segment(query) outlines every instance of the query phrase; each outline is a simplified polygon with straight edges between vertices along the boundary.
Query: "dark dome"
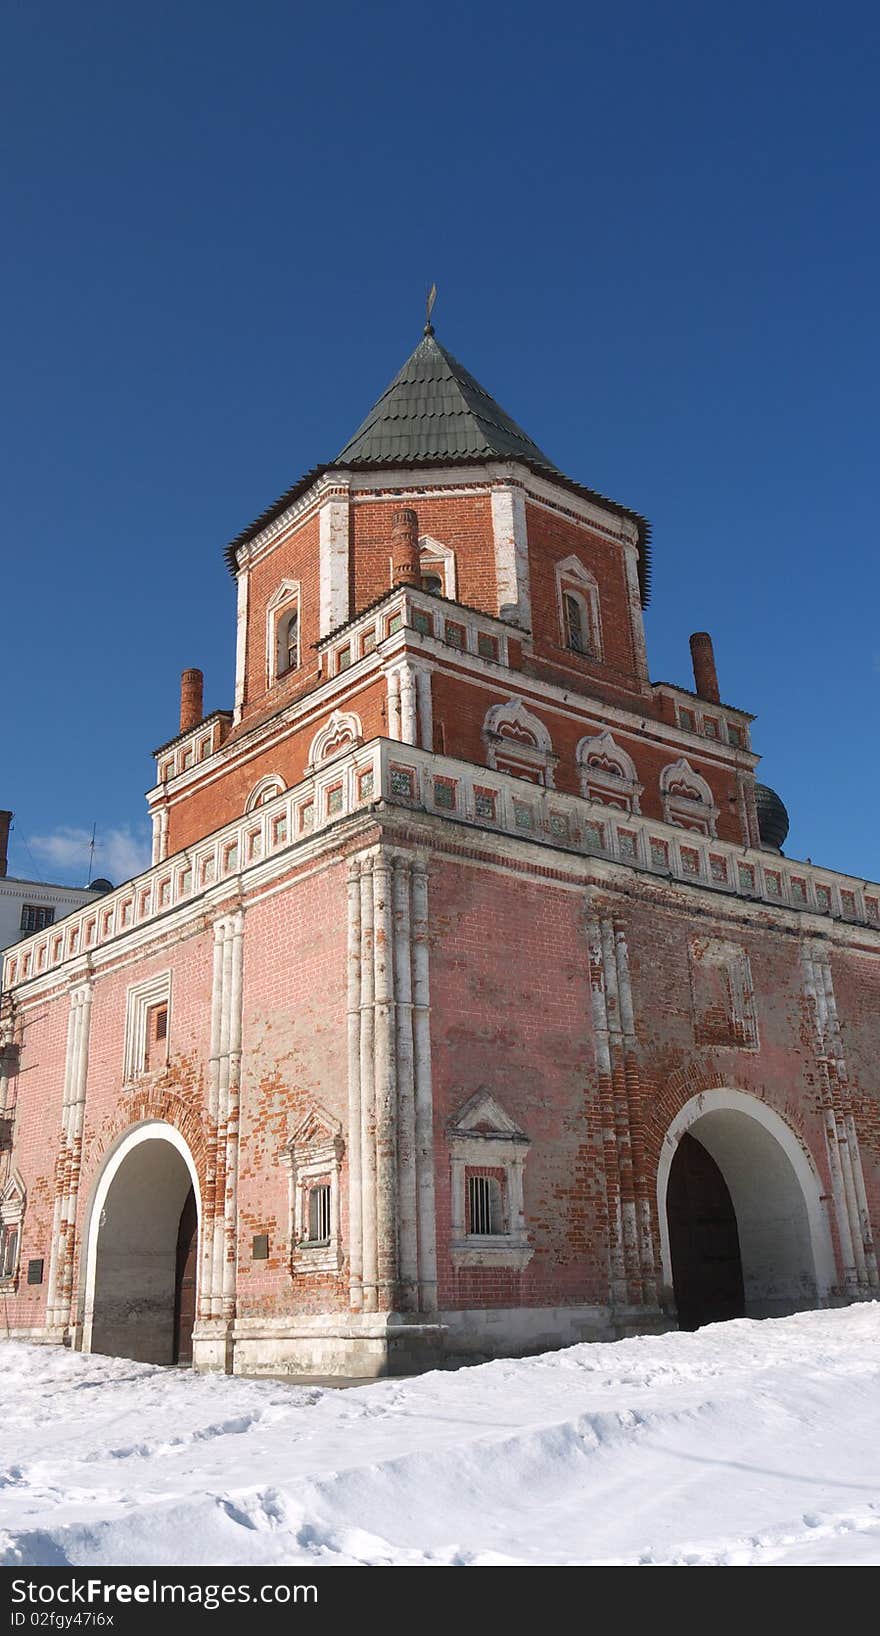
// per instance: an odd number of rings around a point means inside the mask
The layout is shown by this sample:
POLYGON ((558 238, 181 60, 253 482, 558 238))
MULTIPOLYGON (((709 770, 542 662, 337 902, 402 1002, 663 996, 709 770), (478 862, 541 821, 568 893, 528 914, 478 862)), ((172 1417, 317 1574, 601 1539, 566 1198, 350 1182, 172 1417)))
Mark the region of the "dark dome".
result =
POLYGON ((787 836, 789 829, 789 816, 785 806, 778 794, 772 788, 756 782, 755 791, 760 839, 764 845, 780 850, 787 836))
POLYGON ((90 882, 88 889, 94 892, 106 893, 113 890, 112 883, 105 878, 100 877, 90 882))

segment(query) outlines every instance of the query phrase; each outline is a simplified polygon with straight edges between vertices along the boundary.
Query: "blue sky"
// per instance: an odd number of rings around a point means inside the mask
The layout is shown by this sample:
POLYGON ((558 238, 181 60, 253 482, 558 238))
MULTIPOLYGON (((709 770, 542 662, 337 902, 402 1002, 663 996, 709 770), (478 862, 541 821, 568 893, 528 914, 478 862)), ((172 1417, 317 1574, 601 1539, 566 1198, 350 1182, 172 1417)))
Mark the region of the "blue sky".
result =
POLYGON ((690 685, 689 632, 713 631, 723 698, 756 713, 755 744, 793 817, 788 852, 878 878, 876 723, 880 670, 876 514, 880 147, 880 12, 866 5, 758 4, 422 4, 154 3, 147 7, 12 0, 0 12, 2 383, 3 672, 5 747, 0 804, 16 810, 10 872, 80 882, 88 866, 84 838, 97 822, 99 870, 118 880, 149 854, 143 793, 152 781, 151 749, 175 733, 179 670, 203 667, 208 709, 232 704, 235 600, 222 546, 297 476, 341 447, 418 339, 426 284, 438 282, 437 335, 570 475, 646 513, 654 528, 654 593, 647 621, 652 676, 690 685))

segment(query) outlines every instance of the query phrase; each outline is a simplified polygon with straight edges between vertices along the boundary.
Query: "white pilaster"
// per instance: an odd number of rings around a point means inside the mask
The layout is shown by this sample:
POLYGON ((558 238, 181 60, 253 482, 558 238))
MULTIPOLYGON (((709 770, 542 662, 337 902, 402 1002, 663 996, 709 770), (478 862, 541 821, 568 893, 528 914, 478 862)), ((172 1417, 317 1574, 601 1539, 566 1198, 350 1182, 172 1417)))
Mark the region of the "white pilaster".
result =
POLYGON ((360 1055, 361 1016, 361 863, 355 859, 350 865, 348 877, 348 1005, 347 1020, 349 1117, 347 1150, 348 1154, 348 1194, 350 1305, 355 1312, 361 1310, 363 1305, 363 1230, 362 1226, 361 1099, 360 1055))
POLYGON ((320 637, 326 635, 349 618, 349 498, 337 495, 327 499, 319 511, 319 591, 320 637))
POLYGON ((416 696, 416 679, 412 668, 407 662, 399 670, 400 702, 400 738, 405 744, 417 745, 418 739, 416 696))
POLYGON ((423 749, 429 752, 433 751, 433 712, 431 671, 419 667, 415 673, 419 741, 423 749))
POLYGON ((378 1309, 377 1227, 376 1194, 376 1134, 374 1017, 374 917, 372 859, 363 861, 361 876, 361 957, 360 1060, 363 1277, 363 1311, 374 1312, 378 1309))
POLYGON ((401 722, 401 678, 399 669, 393 669, 387 672, 388 722, 388 737, 396 741, 400 741, 402 737, 401 722))
POLYGON ((625 545, 624 556, 635 671, 640 680, 647 681, 649 676, 640 585, 638 571, 638 549, 633 545, 625 545))
POLYGON ((436 1227, 433 1131, 433 1105, 430 1020, 429 941, 428 881, 426 865, 417 858, 412 865, 412 914, 411 925, 416 1168, 418 1236, 419 1309, 427 1313, 437 1311, 436 1227))
POLYGON ((247 659, 247 632, 249 589, 249 570, 243 567, 238 573, 237 590, 236 671, 235 676, 234 711, 234 723, 240 721, 245 695, 247 659))
POLYGON ((527 629, 531 627, 531 605, 527 531, 524 495, 520 488, 506 485, 492 490, 491 504, 494 539, 499 617, 511 620, 527 629))

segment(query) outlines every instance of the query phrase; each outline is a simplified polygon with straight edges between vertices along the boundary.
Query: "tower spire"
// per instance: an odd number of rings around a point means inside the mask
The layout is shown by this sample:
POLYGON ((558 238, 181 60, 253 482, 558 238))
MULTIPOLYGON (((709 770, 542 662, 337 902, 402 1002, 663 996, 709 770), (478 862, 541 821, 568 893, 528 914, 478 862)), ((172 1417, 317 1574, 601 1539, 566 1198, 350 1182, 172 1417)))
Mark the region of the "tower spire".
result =
POLYGON ((435 332, 431 320, 434 305, 436 300, 437 292, 437 286, 433 281, 426 299, 426 320, 424 331, 424 336, 433 336, 435 332))

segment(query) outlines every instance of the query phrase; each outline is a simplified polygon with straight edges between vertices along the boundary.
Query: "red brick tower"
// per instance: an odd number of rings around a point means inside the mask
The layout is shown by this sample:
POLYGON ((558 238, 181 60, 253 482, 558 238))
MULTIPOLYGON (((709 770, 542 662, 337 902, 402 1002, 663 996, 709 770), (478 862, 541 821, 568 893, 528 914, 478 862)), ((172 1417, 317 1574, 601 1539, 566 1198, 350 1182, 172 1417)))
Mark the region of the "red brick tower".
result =
POLYGON ((874 1085, 880 988, 880 888, 784 857, 785 809, 756 782, 748 713, 722 702, 710 637, 691 637, 696 691, 649 679, 643 622, 649 582, 648 525, 635 513, 564 475, 435 338, 432 326, 338 458, 297 481, 226 549, 238 592, 234 707, 203 715, 200 672, 184 671, 179 734, 157 751, 152 869, 6 954, 0 1092, 0 1231, 11 1317, 17 1332, 160 1361, 194 1356, 198 1368, 371 1373, 454 1357, 869 1296, 879 1289, 871 1226, 879 1208, 874 1085), (148 1250, 155 1276, 147 1292, 138 1271, 148 1250))

